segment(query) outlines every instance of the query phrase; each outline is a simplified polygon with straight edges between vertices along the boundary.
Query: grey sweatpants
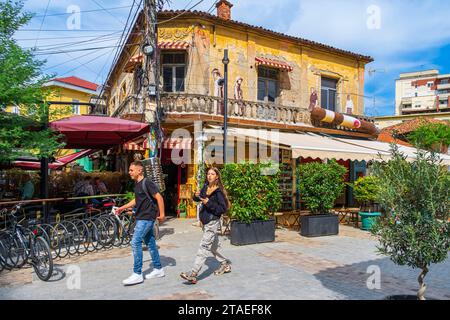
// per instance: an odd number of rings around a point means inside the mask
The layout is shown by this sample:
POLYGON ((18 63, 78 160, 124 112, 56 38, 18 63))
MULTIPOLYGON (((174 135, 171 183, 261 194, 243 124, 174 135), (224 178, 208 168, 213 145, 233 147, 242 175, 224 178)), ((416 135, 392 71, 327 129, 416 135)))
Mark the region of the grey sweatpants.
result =
POLYGON ((200 245, 200 247, 197 253, 192 271, 198 274, 205 263, 208 256, 212 255, 221 263, 227 262, 227 259, 225 258, 217 251, 220 245, 219 240, 218 232, 220 225, 220 220, 214 220, 203 226, 203 236, 200 245))

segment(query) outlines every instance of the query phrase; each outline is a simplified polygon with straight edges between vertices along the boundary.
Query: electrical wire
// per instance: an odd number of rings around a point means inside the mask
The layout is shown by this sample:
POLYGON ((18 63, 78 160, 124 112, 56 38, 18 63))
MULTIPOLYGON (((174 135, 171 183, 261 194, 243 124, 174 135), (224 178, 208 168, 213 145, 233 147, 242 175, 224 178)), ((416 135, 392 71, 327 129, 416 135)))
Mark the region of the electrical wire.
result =
MULTIPOLYGON (((70 53, 74 52, 87 51, 104 49, 109 48, 118 48, 122 46, 102 46, 104 47, 99 47, 85 48, 74 50, 59 51, 51 52, 38 52, 34 54, 37 55, 46 55, 61 54, 69 52, 70 53)), ((139 44, 140 43, 131 43, 124 46, 131 46, 139 44)))
POLYGON ((49 5, 50 5, 51 0, 48 0, 48 1, 45 11, 43 19, 42 19, 40 27, 38 33, 35 43, 34 48, 36 48, 39 38, 40 34, 41 31, 45 20, 49 5))
MULTIPOLYGON (((102 9, 106 12, 116 20, 126 27, 126 25, 122 22, 124 21, 122 21, 114 15, 106 8, 105 8, 99 3, 95 0, 90 0, 93 2, 102 9)), ((133 3, 134 5, 134 0, 133 3)))
MULTIPOLYGON (((121 38, 118 43, 120 45, 121 42, 124 41, 124 37, 126 30, 126 26, 127 26, 133 11, 133 8, 135 4, 136 0, 133 0, 133 3, 128 15, 126 25, 122 33, 121 38)), ((134 26, 137 15, 143 2, 143 0, 141 0, 138 5, 135 12, 130 25, 128 32, 131 36, 132 33, 130 33, 132 27, 134 26)), ((105 81, 106 82, 109 78, 113 70, 119 56, 119 49, 117 49, 111 65, 112 66, 109 71, 105 81)), ((102 98, 104 91, 106 87, 106 83, 103 83, 103 85, 100 92, 99 97, 102 98)), ((106 65, 107 61, 106 61, 104 66, 106 65)))
POLYGON ((170 18, 170 19, 155 23, 158 25, 160 25, 169 22, 178 18, 190 11, 199 5, 203 2, 204 2, 204 0, 200 0, 195 4, 193 6, 186 10, 186 8, 179 14, 174 17, 170 18))
MULTIPOLYGON (((132 6, 124 6, 120 7, 116 7, 100 9, 87 10, 83 10, 76 13, 86 13, 102 11, 107 10, 115 10, 120 9, 129 8, 132 6)), ((55 16, 69 15, 74 14, 71 12, 68 12, 64 13, 47 14, 46 17, 55 16)), ((42 16, 44 15, 37 15, 32 18, 44 17, 42 16)))

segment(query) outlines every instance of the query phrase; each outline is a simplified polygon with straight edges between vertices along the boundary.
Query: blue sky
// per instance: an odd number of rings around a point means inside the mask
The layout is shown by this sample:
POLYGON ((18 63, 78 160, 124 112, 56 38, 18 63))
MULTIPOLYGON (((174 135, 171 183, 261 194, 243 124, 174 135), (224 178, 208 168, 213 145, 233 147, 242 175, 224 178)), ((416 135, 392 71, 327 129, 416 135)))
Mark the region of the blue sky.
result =
MULTIPOLYGON (((437 68, 443 73, 450 73, 450 0, 395 0, 229 0, 235 5, 232 9, 232 19, 319 42, 374 57, 375 61, 367 66, 365 87, 366 103, 366 114, 372 116, 389 115, 394 113, 395 82, 400 72, 404 72, 437 68)), ((40 58, 47 59, 46 72, 62 76, 74 75, 101 84, 106 78, 115 54, 115 50, 126 21, 133 0, 26 0, 25 7, 28 11, 35 12, 37 16, 15 36, 23 47, 36 47, 40 58), (78 6, 81 11, 80 30, 67 30, 67 15, 58 15, 66 12, 71 5, 78 6), (89 47, 103 47, 94 51, 60 52, 89 47)), ((177 9, 190 8, 201 0, 171 0, 171 4, 166 8, 177 9)), ((204 0, 194 9, 206 11, 211 7, 215 0, 204 0)))

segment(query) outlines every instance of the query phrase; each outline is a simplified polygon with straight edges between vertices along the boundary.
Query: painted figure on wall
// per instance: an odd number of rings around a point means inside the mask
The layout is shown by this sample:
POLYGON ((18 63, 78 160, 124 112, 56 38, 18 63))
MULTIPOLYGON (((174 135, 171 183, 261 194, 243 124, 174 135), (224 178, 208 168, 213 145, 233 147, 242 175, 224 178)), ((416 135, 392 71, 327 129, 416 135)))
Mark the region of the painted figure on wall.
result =
POLYGON ((214 96, 220 98, 218 104, 218 100, 214 101, 214 106, 215 110, 217 110, 219 114, 223 115, 224 113, 224 106, 223 102, 224 92, 224 80, 220 72, 217 68, 216 68, 212 70, 212 74, 214 83, 214 96))
POLYGON ((234 99, 239 100, 243 100, 243 92, 242 88, 243 78, 240 76, 239 75, 236 79, 234 93, 234 99))
POLYGON ((353 114, 353 111, 354 107, 353 102, 350 95, 347 95, 346 108, 346 113, 349 114, 353 114))
POLYGON ((237 107, 235 109, 235 113, 238 113, 239 115, 243 115, 244 111, 243 98, 243 91, 242 87, 243 79, 240 75, 236 79, 234 90, 234 99, 238 101, 237 103, 237 107))
POLYGON ((317 92, 315 88, 313 87, 311 87, 310 104, 308 109, 310 112, 316 107, 318 99, 317 92))

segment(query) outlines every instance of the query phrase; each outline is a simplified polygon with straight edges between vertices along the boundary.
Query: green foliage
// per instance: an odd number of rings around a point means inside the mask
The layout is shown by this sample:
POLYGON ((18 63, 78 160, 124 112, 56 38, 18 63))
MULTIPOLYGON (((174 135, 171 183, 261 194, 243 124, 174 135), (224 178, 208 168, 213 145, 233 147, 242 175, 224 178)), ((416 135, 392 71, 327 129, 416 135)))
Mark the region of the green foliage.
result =
POLYGON ((443 148, 450 146, 450 125, 446 124, 438 123, 431 123, 421 126, 417 129, 408 135, 408 140, 414 145, 418 147, 437 152, 442 152, 443 148))
POLYGON ((297 174, 299 179, 299 185, 298 185, 300 196, 312 213, 319 214, 328 213, 330 209, 332 209, 336 200, 342 193, 345 187, 344 176, 347 170, 346 168, 338 164, 335 160, 331 160, 328 164, 320 163, 316 162, 300 165, 297 170, 297 174))
POLYGON ((230 199, 231 205, 229 212, 230 218, 243 222, 250 222, 256 220, 268 220, 271 213, 275 212, 280 208, 281 202, 281 194, 279 190, 279 170, 277 170, 271 175, 266 175, 265 171, 271 168, 271 164, 256 164, 249 162, 245 162, 240 164, 226 164, 221 173, 224 186, 228 193, 230 199))
POLYGON ((129 202, 133 200, 134 198, 135 200, 135 193, 132 191, 128 191, 125 195, 125 199, 129 202))
POLYGON ((374 176, 366 176, 360 178, 352 184, 348 184, 353 188, 355 198, 358 202, 363 203, 372 203, 376 201, 380 191, 380 187, 379 180, 374 176))
POLYGON ((449 200, 450 180, 450 175, 446 167, 440 166, 440 160, 435 154, 419 151, 416 160, 411 163, 407 162, 396 146, 392 146, 392 159, 387 164, 374 164, 374 173, 380 181, 380 191, 378 195, 378 200, 387 210, 388 216, 375 224, 372 232, 379 240, 378 248, 379 252, 390 257, 393 262, 397 264, 421 269, 422 273, 420 283, 422 287, 418 295, 422 298, 424 289, 422 280, 431 264, 445 261, 450 249, 450 223, 448 222, 450 206, 449 200))
POLYGON ((17 29, 29 22, 32 15, 28 13, 22 13, 23 5, 22 1, 5 0, 0 3, 0 162, 13 160, 19 156, 51 156, 63 145, 57 142, 58 137, 49 130, 41 130, 41 126, 49 117, 48 106, 43 102, 50 93, 43 85, 50 77, 42 74, 41 68, 45 62, 34 58, 32 50, 24 50, 16 42, 13 36, 17 29), (4 112, 9 106, 19 106, 22 116, 18 116, 4 112))

